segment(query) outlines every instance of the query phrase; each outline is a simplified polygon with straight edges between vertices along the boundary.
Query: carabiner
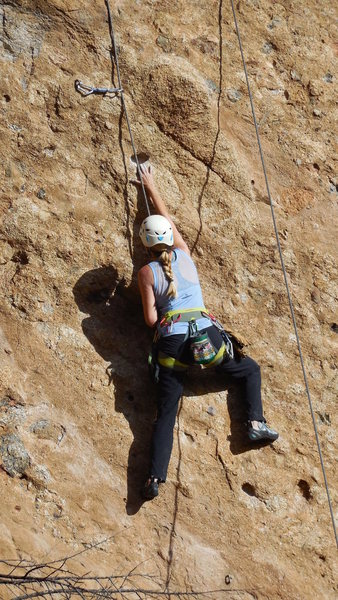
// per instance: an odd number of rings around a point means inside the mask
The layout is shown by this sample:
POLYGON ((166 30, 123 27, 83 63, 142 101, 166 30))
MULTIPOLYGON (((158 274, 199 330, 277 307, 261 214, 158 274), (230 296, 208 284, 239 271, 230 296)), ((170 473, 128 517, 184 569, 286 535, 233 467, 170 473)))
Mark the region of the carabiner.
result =
POLYGON ((81 81, 77 80, 75 82, 75 90, 82 94, 81 95, 85 97, 94 94, 115 94, 123 92, 123 88, 97 88, 83 84, 81 81))

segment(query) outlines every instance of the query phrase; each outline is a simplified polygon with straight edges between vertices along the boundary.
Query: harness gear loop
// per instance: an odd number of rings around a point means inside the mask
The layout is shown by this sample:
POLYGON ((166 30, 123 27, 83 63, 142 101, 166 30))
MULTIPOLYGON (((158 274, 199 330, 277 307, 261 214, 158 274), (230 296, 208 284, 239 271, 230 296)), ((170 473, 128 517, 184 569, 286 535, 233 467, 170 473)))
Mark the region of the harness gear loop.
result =
POLYGON ((87 85, 78 80, 76 80, 74 85, 77 92, 81 93, 81 95, 85 97, 94 94, 100 94, 104 95, 109 94, 118 94, 123 92, 123 88, 122 87, 118 88, 100 88, 92 86, 87 85))

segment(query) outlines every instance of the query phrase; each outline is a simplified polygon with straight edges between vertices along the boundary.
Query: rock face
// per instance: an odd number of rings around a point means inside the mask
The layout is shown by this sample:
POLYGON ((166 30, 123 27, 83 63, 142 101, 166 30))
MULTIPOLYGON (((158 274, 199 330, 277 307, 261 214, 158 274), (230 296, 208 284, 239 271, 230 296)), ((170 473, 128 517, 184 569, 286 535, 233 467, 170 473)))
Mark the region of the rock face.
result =
MULTIPOLYGON (((177 424, 168 481, 155 501, 142 505, 138 493, 147 469, 151 431, 155 413, 155 391, 147 377, 146 357, 151 338, 143 321, 135 274, 146 259, 137 234, 146 212, 144 200, 129 181, 135 176, 129 135, 119 96, 81 95, 74 88, 75 79, 101 88, 116 85, 116 68, 112 70, 107 12, 104 1, 72 0, 4 0, 1 9, 1 242, 1 366, 0 433, 2 520, 0 531, 0 558, 37 562, 83 553, 72 559, 73 572, 123 576, 142 563, 136 571, 153 577, 141 586, 173 591, 217 591, 203 597, 283 599, 334 598, 335 541, 262 172, 230 2, 118 1, 111 3, 124 95, 138 152, 152 162, 158 186, 193 253, 200 275, 206 304, 223 322, 247 336, 251 356, 261 363, 265 414, 281 434, 274 446, 253 448, 244 443, 236 391, 203 373, 189 374, 177 424)), ((250 0, 237 3, 238 17, 284 257, 333 504, 335 500, 336 416, 334 412, 337 320, 335 313, 335 210, 337 182, 334 166, 334 122, 336 58, 333 33, 335 12, 330 3, 308 0, 304 3, 250 0)))

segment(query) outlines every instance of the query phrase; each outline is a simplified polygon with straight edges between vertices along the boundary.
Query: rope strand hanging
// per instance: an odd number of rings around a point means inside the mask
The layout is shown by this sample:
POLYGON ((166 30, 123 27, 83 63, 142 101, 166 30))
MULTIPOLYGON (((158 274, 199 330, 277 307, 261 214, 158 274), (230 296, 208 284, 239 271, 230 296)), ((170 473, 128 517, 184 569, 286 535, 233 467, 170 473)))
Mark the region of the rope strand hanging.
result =
POLYGON ((236 31, 247 85, 252 114, 255 127, 258 146, 266 185, 267 192, 270 204, 274 229, 286 288, 289 304, 296 339, 305 386, 306 394, 308 399, 315 435, 324 481, 336 544, 338 548, 338 541, 332 505, 327 478, 319 438, 306 372, 296 320, 284 261, 280 242, 270 189, 265 164, 264 156, 261 144, 259 132, 251 90, 243 49, 243 47, 233 0, 230 0, 233 14, 236 31))
POLYGON ((148 199, 142 179, 142 174, 132 132, 129 118, 124 96, 124 91, 122 87, 120 73, 117 47, 115 42, 115 38, 110 7, 109 0, 105 0, 108 16, 109 29, 112 47, 111 48, 111 59, 116 68, 118 83, 118 87, 110 88, 95 87, 93 86, 87 85, 78 80, 75 81, 75 89, 84 97, 91 95, 101 94, 110 97, 113 95, 120 95, 123 111, 125 115, 129 132, 130 139, 132 146, 134 158, 141 187, 145 202, 148 215, 150 215, 150 212, 148 199))
POLYGON ((142 179, 142 175, 136 149, 129 119, 122 86, 121 81, 118 57, 118 53, 116 45, 113 25, 110 7, 109 0, 105 0, 108 16, 109 29, 112 46, 111 54, 112 60, 116 66, 116 70, 118 82, 118 87, 121 91, 120 90, 121 101, 124 112, 126 119, 129 132, 130 140, 132 145, 134 157, 141 186, 145 202, 148 214, 150 215, 149 203, 142 179))

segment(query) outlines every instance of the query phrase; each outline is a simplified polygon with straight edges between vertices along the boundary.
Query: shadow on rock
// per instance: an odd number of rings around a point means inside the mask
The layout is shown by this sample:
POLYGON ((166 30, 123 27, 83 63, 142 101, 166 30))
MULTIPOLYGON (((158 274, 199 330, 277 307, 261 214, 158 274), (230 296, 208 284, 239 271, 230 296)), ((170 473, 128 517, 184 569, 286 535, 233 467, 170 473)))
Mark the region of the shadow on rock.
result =
POLYGON ((83 332, 98 354, 108 363, 107 375, 114 388, 115 406, 116 412, 122 412, 128 422, 134 438, 129 451, 127 475, 127 502, 126 509, 128 514, 135 514, 143 503, 139 492, 148 471, 151 435, 155 412, 155 399, 153 386, 148 379, 146 356, 151 342, 143 325, 143 316, 135 291, 126 287, 124 279, 119 280, 117 270, 110 265, 85 272, 77 282, 73 290, 75 300, 81 312, 90 315, 82 321, 83 332))

